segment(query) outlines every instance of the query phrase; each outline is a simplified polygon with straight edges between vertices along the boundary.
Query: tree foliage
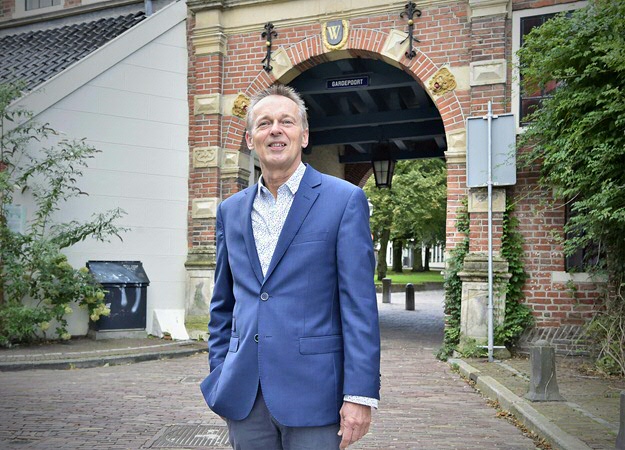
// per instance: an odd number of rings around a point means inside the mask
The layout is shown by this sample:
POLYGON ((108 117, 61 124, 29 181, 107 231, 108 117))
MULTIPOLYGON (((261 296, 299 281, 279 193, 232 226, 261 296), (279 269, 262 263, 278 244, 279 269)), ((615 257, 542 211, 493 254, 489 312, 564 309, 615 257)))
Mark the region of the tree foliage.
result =
MULTIPOLYGON (((528 148, 525 161, 540 166, 541 184, 553 189, 555 198, 571 203, 573 214, 566 226, 566 232, 571 237, 566 243, 566 249, 569 253, 592 242, 598 244, 601 250, 600 266, 607 270, 609 278, 606 312, 598 321, 623 320, 623 297, 621 293, 625 271, 625 1, 593 0, 585 7, 570 14, 557 16, 531 32, 519 52, 520 68, 524 88, 528 93, 555 81, 557 88, 528 119, 530 123, 519 142, 521 148, 528 148)), ((613 327, 608 323, 605 329, 621 329, 617 333, 623 334, 623 327, 613 327)), ((625 372, 625 361, 620 361, 621 372, 625 372)))
POLYGON ((119 209, 96 215, 86 222, 72 221, 58 224, 53 218, 64 202, 71 198, 86 195, 77 185, 84 168, 98 151, 81 140, 73 141, 59 138, 58 134, 48 126, 35 123, 28 112, 11 107, 11 101, 20 94, 19 87, 0 84, 0 346, 31 340, 39 333, 45 334, 52 321, 56 321, 56 336, 68 339, 66 315, 73 311, 71 304, 75 302, 87 309, 91 319, 96 320, 109 309, 104 305, 104 292, 86 268, 75 269, 68 262, 62 250, 89 237, 103 241, 123 230, 113 223, 124 213, 119 209), (34 205, 31 219, 24 230, 11 230, 8 218, 16 194, 29 195, 34 205))
POLYGON ((380 279, 380 263, 385 268, 386 243, 390 240, 414 240, 416 244, 435 245, 444 242, 445 236, 446 204, 446 167, 444 161, 437 159, 423 159, 419 160, 399 161, 396 165, 392 189, 378 189, 372 176, 363 188, 373 206, 373 210, 370 223, 375 238, 380 244, 380 256, 378 260, 378 278, 380 279))

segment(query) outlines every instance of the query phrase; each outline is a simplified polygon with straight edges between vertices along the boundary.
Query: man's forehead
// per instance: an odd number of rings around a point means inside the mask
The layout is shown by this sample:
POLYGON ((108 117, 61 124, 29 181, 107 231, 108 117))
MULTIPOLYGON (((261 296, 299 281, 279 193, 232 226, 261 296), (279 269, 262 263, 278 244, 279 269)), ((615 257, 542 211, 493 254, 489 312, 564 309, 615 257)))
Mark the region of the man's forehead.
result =
POLYGON ((292 100, 286 97, 277 95, 271 95, 262 99, 254 106, 253 111, 258 113, 262 110, 263 113, 269 113, 277 111, 281 113, 285 113, 296 114, 298 110, 297 104, 292 100))

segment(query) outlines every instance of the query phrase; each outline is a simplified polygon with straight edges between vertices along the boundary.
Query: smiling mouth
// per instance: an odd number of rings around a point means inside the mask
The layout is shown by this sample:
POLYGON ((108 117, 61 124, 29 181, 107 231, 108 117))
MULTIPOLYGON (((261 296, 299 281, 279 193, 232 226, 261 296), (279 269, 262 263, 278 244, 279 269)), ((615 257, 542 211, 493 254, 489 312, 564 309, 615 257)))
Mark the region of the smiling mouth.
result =
POLYGON ((284 143, 273 143, 269 145, 269 148, 274 149, 275 149, 279 150, 286 147, 286 144, 284 143))

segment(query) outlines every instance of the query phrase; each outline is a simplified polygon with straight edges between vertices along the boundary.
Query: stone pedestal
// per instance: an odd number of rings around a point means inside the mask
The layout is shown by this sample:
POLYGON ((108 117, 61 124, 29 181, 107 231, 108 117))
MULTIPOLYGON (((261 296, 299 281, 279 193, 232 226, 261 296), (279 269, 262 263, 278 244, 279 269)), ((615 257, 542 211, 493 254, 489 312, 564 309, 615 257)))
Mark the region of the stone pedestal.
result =
MULTIPOLYGON (((474 339, 478 345, 486 345, 488 338, 488 255, 480 253, 470 253, 464 260, 463 270, 457 274, 462 282, 461 317, 461 339, 474 339)), ((493 287, 494 327, 503 323, 505 314, 505 288, 508 281, 511 276, 508 272, 508 263, 498 255, 494 255, 493 262, 494 283, 493 287)))
POLYGON ((185 265, 187 272, 186 300, 185 305, 187 316, 205 316, 209 314, 210 301, 212 296, 214 282, 216 250, 214 246, 204 246, 190 249, 187 261, 185 265))
POLYGON ((556 368, 555 349, 545 340, 541 340, 536 342, 530 351, 530 365, 531 371, 529 392, 524 397, 531 401, 564 401, 564 398, 560 395, 556 377, 556 368))

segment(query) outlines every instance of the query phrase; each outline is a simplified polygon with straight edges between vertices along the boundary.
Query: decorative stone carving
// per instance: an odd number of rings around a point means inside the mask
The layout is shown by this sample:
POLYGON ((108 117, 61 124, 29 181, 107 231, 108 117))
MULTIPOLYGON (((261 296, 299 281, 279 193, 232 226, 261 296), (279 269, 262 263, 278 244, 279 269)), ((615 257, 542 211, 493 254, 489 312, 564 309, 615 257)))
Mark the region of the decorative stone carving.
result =
POLYGON ((472 20, 475 18, 495 15, 508 14, 508 6, 509 0, 469 0, 469 4, 471 19, 472 20))
POLYGON ((294 69, 293 64, 284 48, 280 47, 272 53, 272 72, 275 77, 283 83, 289 82, 298 75, 301 73, 298 70, 294 69), (286 76, 286 78, 282 78, 286 76))
POLYGON ((218 93, 215 94, 210 94, 196 95, 194 99, 194 115, 205 114, 221 114, 221 95, 218 93))
POLYGON ((199 315, 204 316, 209 314, 209 307, 213 289, 214 271, 216 260, 216 249, 214 245, 199 245, 189 249, 187 259, 185 266, 187 270, 186 299, 186 316, 195 316, 199 315))
POLYGON ((247 112, 247 108, 250 103, 250 98, 244 94, 240 93, 236 98, 234 102, 234 105, 232 109, 232 115, 237 116, 235 117, 245 118, 247 112))
POLYGON ((435 95, 441 96, 455 89, 457 84, 454 76, 448 68, 444 67, 436 72, 431 78, 428 83, 429 90, 435 95))
POLYGON ((205 55, 217 53, 224 55, 226 54, 226 46, 227 38, 222 27, 213 27, 215 28, 201 29, 195 29, 193 32, 192 40, 196 55, 205 55))
POLYGON ((505 59, 501 59, 497 60, 485 61, 470 62, 470 85, 475 86, 495 84, 506 83, 506 79, 507 67, 505 59))
POLYGON ((215 218, 218 203, 218 199, 214 198, 206 198, 202 199, 193 199, 192 204, 192 218, 196 219, 209 218, 215 218))
POLYGON ((193 167, 198 168, 217 167, 219 162, 219 147, 215 146, 211 146, 209 147, 199 147, 193 149, 193 167))
MULTIPOLYGON (((468 210, 470 213, 477 212, 482 212, 480 213, 488 212, 488 199, 487 188, 472 188, 469 193, 468 204, 468 210)), ((505 212, 506 200, 505 188, 493 188, 492 205, 492 212, 505 212)))
MULTIPOLYGON (((480 345, 486 343, 488 338, 488 255, 480 253, 470 253, 465 259, 462 272, 457 273, 462 281, 461 314, 461 337, 473 339, 480 345)), ((504 287, 497 285, 493 292, 494 320, 494 326, 502 325, 505 315, 505 302, 506 296, 504 287)), ((508 271, 508 262, 499 256, 493 256, 493 270, 495 278, 502 284, 507 283, 511 275, 508 271)))
POLYGON ((344 47, 349 37, 349 24, 347 20, 332 20, 324 23, 322 27, 322 38, 325 48, 331 51, 338 50, 344 47))
POLYGON ((246 178, 250 175, 249 166, 250 161, 248 155, 237 150, 224 150, 221 163, 221 178, 228 178, 235 177, 246 178))
POLYGON ((446 159, 448 163, 462 164, 466 163, 466 130, 464 129, 455 130, 446 134, 447 142, 448 145, 445 154, 446 159))
POLYGON ((393 29, 389 33, 385 43, 381 54, 388 58, 392 61, 396 63, 400 61, 404 57, 409 45, 407 38, 407 33, 398 30, 393 29))

